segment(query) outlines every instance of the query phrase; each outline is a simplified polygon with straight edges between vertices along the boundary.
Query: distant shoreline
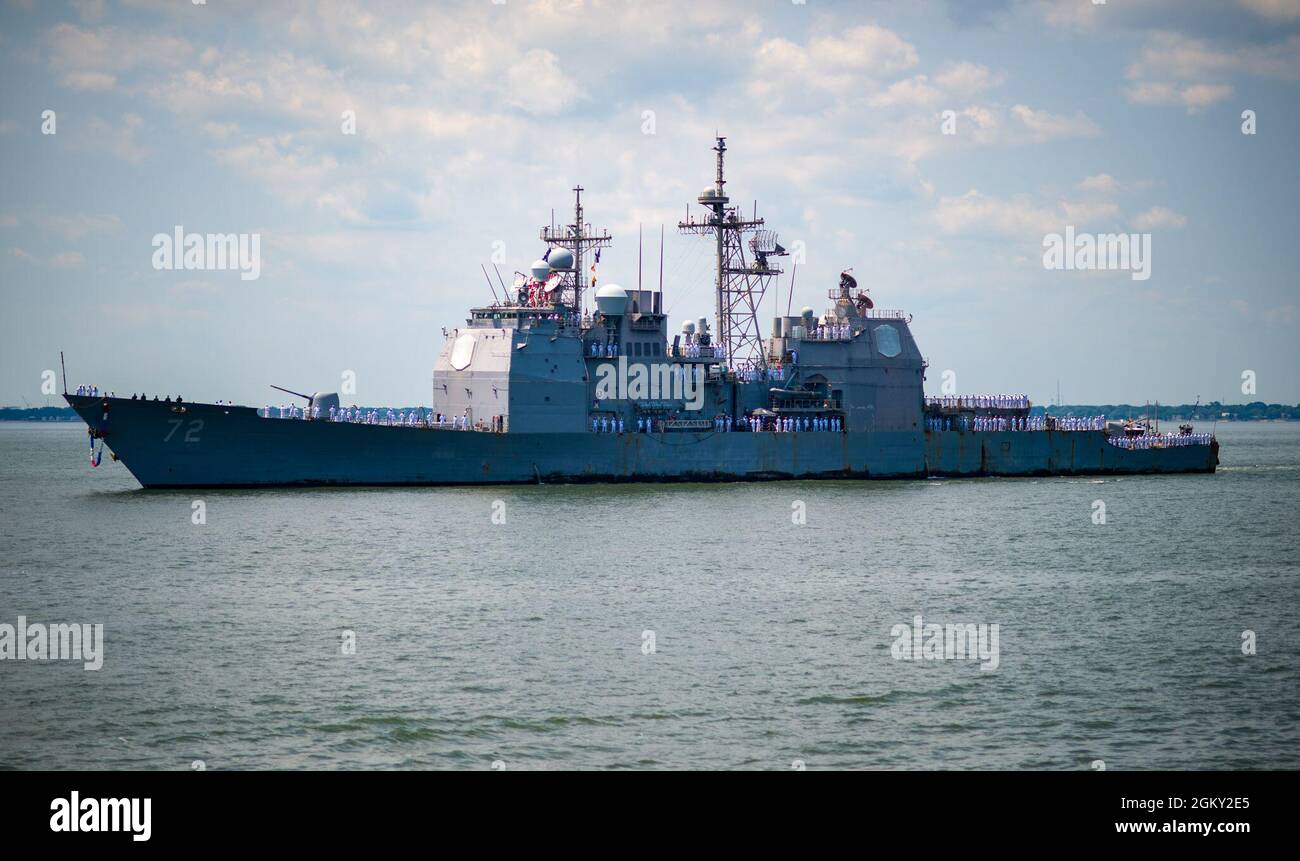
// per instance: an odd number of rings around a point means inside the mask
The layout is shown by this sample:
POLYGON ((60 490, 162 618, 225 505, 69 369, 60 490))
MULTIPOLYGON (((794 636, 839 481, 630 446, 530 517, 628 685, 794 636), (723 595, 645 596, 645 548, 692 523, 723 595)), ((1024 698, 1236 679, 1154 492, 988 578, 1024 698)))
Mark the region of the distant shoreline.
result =
MULTIPOLYGON (((1072 415, 1103 415, 1116 420, 1146 418, 1157 419, 1162 422, 1275 422, 1300 421, 1300 405, 1266 404, 1259 402, 1244 404, 1222 404, 1214 402, 1208 404, 1161 405, 1157 411, 1153 406, 1120 404, 1092 405, 1033 406, 1031 414, 1072 415)), ((68 407, 0 407, 0 422, 66 423, 80 421, 75 411, 68 407)), ((429 409, 409 406, 393 409, 429 409)))

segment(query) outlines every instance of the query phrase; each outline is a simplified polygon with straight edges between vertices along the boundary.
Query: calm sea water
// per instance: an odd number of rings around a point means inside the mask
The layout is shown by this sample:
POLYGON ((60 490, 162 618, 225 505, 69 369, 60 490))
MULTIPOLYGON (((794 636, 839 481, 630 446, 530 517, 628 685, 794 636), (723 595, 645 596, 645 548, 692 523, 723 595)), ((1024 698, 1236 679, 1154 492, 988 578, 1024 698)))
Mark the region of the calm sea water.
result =
POLYGON ((1214 476, 881 482, 792 482, 734 485, 190 492, 142 491, 119 463, 89 469, 82 426, 0 424, 0 621, 103 623, 104 668, 89 673, 77 662, 0 661, 0 768, 212 768, 792 768, 876 768, 1085 769, 1102 759, 1108 769, 1300 768, 1300 564, 1296 556, 1300 499, 1300 426, 1219 425, 1223 465, 1214 476), (976 661, 901 661, 891 656, 891 629, 920 613, 927 622, 999 624, 999 666, 983 672, 976 661), (1242 655, 1242 634, 1254 631, 1258 654, 1242 655), (206 524, 191 523, 194 500, 206 504, 206 524), (355 632, 356 654, 341 654, 345 631, 355 632), (1092 523, 1095 499, 1106 505, 1106 524, 1092 523), (806 506, 806 525, 791 523, 796 502, 806 506))

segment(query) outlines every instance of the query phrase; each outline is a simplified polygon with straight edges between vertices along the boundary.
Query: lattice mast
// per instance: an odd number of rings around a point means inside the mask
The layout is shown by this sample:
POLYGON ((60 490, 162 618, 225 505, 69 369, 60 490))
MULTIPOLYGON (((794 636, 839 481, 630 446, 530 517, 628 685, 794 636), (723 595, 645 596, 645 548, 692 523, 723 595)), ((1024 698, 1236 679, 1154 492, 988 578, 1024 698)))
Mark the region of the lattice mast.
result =
POLYGON ((725 137, 718 136, 713 150, 717 153, 715 187, 704 191, 696 200, 710 212, 707 220, 697 221, 689 217, 678 225, 682 233, 702 236, 713 235, 716 242, 716 318, 714 343, 723 347, 726 358, 733 366, 746 363, 756 366, 767 364, 758 311, 769 284, 782 271, 769 262, 769 257, 785 255, 786 251, 776 241, 776 232, 763 228, 764 220, 756 217, 745 219, 737 207, 730 206, 725 190, 724 156, 726 151, 725 137))
POLYGON ((612 244, 612 237, 606 229, 597 234, 584 219, 584 209, 581 198, 582 186, 576 186, 573 190, 575 194, 574 220, 571 224, 543 226, 539 237, 552 248, 558 247, 567 249, 574 254, 574 267, 566 273, 562 269, 561 301, 571 306, 578 315, 582 315, 582 297, 588 281, 584 268, 585 249, 607 248, 612 244))

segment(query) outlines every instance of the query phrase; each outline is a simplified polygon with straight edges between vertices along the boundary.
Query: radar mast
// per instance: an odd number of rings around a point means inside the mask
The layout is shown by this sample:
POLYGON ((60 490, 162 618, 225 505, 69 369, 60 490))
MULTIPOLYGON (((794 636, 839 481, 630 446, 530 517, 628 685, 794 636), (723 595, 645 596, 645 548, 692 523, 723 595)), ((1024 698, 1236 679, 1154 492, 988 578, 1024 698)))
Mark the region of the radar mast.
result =
POLYGON ((561 247, 572 252, 574 258, 572 270, 559 270, 562 279, 560 299, 569 303, 579 317, 582 313, 582 295, 587 286, 583 268, 584 252, 587 248, 599 249, 611 246, 612 238, 606 229, 597 234, 589 224, 584 222, 584 210, 581 198, 582 186, 574 186, 575 196, 574 221, 567 225, 551 225, 543 227, 540 232, 540 237, 550 248, 561 247))
POLYGON ((710 212, 705 220, 697 221, 689 216, 677 226, 682 233, 703 236, 714 236, 716 243, 715 281, 716 289, 716 326, 715 343, 723 347, 725 357, 733 366, 741 362, 760 368, 767 364, 758 311, 769 284, 782 270, 768 262, 770 257, 787 255, 786 250, 776 242, 776 232, 764 228, 764 219, 745 219, 736 206, 731 206, 725 191, 724 156, 726 149, 725 137, 717 135, 714 149, 716 156, 716 185, 701 193, 696 201, 710 212))

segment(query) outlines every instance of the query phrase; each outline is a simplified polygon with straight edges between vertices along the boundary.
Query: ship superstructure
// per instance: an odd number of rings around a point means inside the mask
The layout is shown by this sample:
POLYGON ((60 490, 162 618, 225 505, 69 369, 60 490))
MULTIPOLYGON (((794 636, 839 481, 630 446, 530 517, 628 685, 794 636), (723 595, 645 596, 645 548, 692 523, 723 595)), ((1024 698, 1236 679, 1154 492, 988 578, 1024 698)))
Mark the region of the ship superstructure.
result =
POLYGON ((435 364, 432 407, 435 416, 462 417, 472 426, 486 425, 516 432, 577 432, 602 427, 683 429, 712 428, 715 419, 730 432, 758 417, 758 426, 783 425, 783 419, 832 420, 835 427, 852 432, 921 430, 923 361, 902 311, 878 310, 847 272, 829 295, 834 305, 820 317, 807 307, 799 315, 775 317, 770 337, 760 335, 758 307, 770 281, 780 273, 772 259, 786 253, 760 219, 743 217, 724 192, 724 138, 717 138, 717 183, 698 197, 706 217, 680 222, 683 232, 712 235, 716 243, 716 317, 685 322, 680 332, 670 335, 661 290, 604 285, 594 290, 594 309, 582 312, 581 258, 589 242, 608 248, 613 238, 584 224, 580 189, 575 189, 575 219, 563 229, 543 228, 542 237, 551 248, 526 276, 521 272, 505 301, 472 309, 465 326, 452 331, 435 364))

